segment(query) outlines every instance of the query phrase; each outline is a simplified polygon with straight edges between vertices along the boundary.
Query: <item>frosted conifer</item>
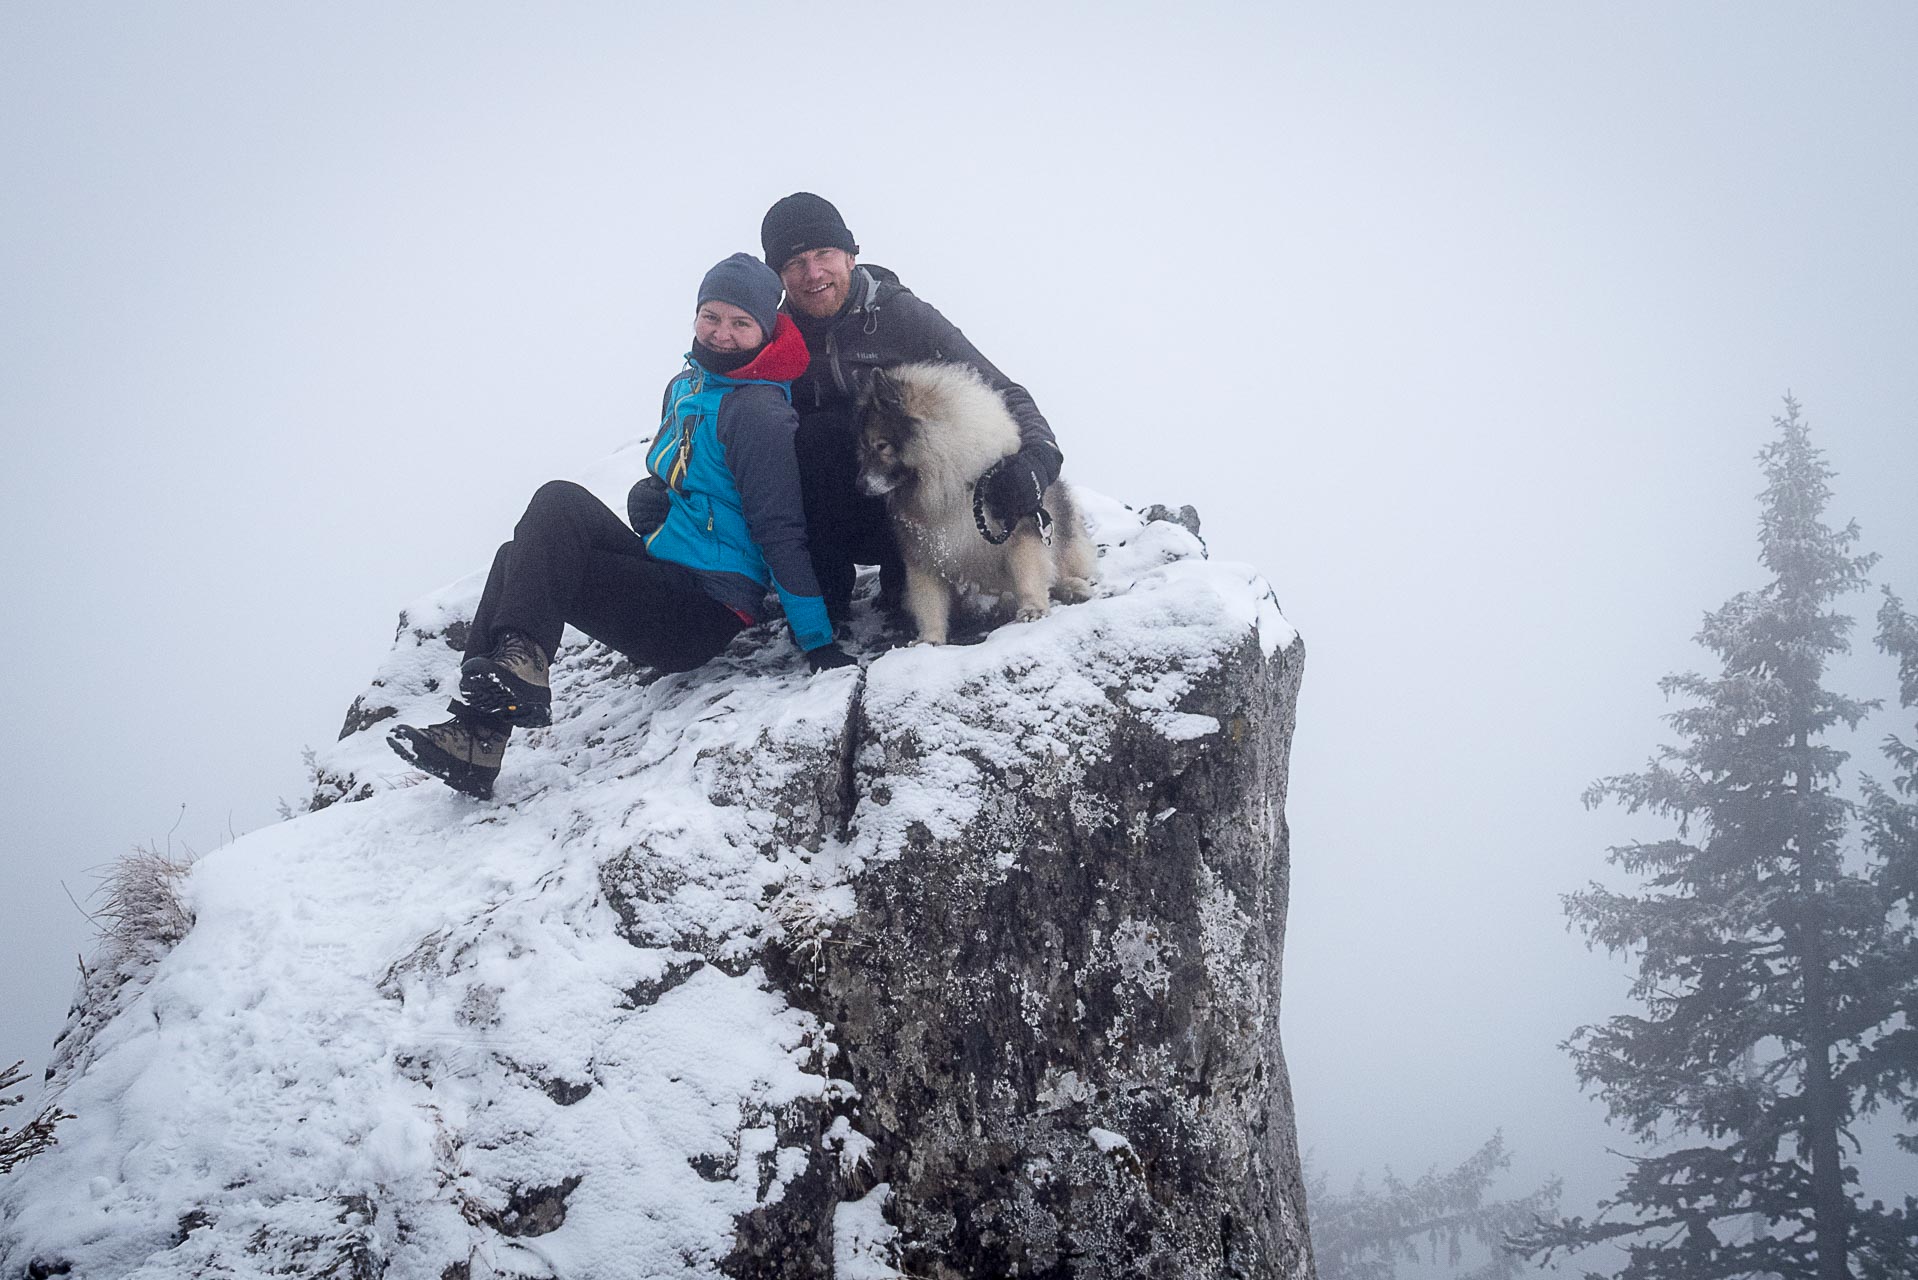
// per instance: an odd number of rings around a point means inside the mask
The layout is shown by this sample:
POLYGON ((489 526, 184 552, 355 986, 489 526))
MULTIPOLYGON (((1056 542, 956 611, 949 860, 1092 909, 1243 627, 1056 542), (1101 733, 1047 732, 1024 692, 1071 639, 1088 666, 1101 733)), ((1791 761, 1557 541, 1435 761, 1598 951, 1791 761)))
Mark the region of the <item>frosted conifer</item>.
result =
POLYGON ((1361 1177, 1348 1193, 1336 1194, 1308 1169, 1308 1189, 1314 1261, 1320 1280, 1393 1280, 1402 1264, 1413 1269, 1448 1265, 1460 1280, 1514 1280, 1523 1269, 1519 1258, 1504 1248, 1504 1238, 1555 1207, 1561 1186, 1556 1178, 1526 1195, 1502 1200, 1489 1197, 1492 1181, 1512 1163, 1501 1135, 1496 1135, 1453 1170, 1431 1170, 1409 1183, 1387 1170, 1376 1189, 1361 1177), (1466 1265, 1468 1242, 1489 1254, 1466 1265))
POLYGON ((1697 639, 1720 659, 1719 675, 1671 675, 1661 686, 1690 703, 1668 717, 1681 742, 1665 748, 1640 772, 1603 779, 1586 793, 1588 806, 1611 800, 1676 821, 1672 838, 1612 848, 1608 861, 1642 881, 1636 893, 1593 886, 1565 898, 1567 915, 1593 945, 1636 958, 1632 995, 1644 1010, 1578 1029, 1567 1043, 1581 1082, 1605 1100, 1612 1120, 1649 1145, 1594 1221, 1573 1218, 1543 1225, 1515 1241, 1541 1258, 1611 1240, 1624 1250, 1620 1280, 1709 1280, 1761 1276, 1798 1280, 1891 1280, 1918 1275, 1918 1200, 1890 1208, 1858 1198, 1855 1122, 1880 1104, 1913 1101, 1912 1011, 1918 1006, 1918 966, 1907 879, 1902 894, 1888 874, 1888 845, 1875 839, 1847 858, 1855 808, 1837 789, 1846 754, 1827 740, 1838 725, 1854 728, 1873 706, 1824 687, 1827 660, 1846 651, 1852 620, 1829 606, 1861 586, 1876 557, 1856 553, 1857 525, 1834 530, 1823 521, 1832 475, 1789 397, 1777 440, 1759 455, 1768 485, 1762 495, 1761 560, 1773 579, 1707 615, 1697 639))

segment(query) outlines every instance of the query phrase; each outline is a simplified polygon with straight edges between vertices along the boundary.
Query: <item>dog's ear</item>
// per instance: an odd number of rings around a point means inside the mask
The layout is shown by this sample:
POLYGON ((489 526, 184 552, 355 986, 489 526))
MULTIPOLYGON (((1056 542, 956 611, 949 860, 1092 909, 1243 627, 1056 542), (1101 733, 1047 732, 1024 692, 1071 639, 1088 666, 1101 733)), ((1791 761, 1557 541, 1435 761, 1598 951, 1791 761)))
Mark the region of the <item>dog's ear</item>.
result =
POLYGON ((869 402, 874 406, 891 414, 901 414, 904 410, 904 389, 898 380, 885 368, 875 368, 872 373, 867 390, 869 402))

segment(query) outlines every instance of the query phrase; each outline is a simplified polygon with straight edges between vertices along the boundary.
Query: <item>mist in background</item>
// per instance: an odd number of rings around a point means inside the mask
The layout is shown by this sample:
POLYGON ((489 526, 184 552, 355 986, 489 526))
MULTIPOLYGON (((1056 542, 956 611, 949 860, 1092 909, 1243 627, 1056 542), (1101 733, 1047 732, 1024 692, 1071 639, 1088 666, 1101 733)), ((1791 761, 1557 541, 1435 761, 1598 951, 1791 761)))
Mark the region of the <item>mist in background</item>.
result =
MULTIPOLYGON (((1838 474, 1832 518, 1858 518, 1883 580, 1918 598, 1918 9, 1908 4, 975 5, 962 14, 909 5, 110 4, 0 2, 0 594, 9 628, 0 770, 0 1060, 43 1066, 91 930, 79 909, 102 866, 138 842, 208 851, 306 795, 300 750, 332 739, 412 598, 484 566, 534 489, 650 432, 706 266, 756 242, 764 208, 800 188, 837 202, 870 261, 891 267, 1036 396, 1079 484, 1131 503, 1195 503, 1214 557, 1253 562, 1270 580, 1309 648, 1289 801, 1294 857, 1283 1024, 1303 1143, 1337 1186, 1358 1170, 1455 1164, 1500 1126, 1517 1155, 1508 1191, 1563 1173, 1568 1211, 1583 1212, 1618 1176, 1617 1145, 1557 1045, 1575 1026, 1625 1010, 1625 968, 1566 933, 1557 895, 1608 875, 1602 850, 1649 828, 1578 802, 1592 778, 1635 768, 1664 740, 1657 677, 1709 660, 1688 641, 1704 611, 1756 585, 1757 453, 1789 388, 1838 474)), ((1868 633, 1833 685, 1866 697, 1895 692, 1868 633)), ((1873 745, 1900 717, 1868 721, 1853 765, 1882 772, 1873 745)))

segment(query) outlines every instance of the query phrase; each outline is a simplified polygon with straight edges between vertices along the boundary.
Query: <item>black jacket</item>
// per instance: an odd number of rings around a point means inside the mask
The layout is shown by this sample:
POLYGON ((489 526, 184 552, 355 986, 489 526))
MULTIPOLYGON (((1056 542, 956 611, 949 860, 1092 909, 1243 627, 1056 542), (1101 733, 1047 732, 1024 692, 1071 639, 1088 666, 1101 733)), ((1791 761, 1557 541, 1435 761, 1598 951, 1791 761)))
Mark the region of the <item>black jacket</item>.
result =
POLYGON ((1019 428, 1022 453, 1046 471, 1046 484, 1057 478, 1063 458, 1051 428, 1024 387, 1008 379, 940 312, 899 283, 893 273, 882 267, 857 266, 853 270, 850 295, 840 314, 825 322, 794 314, 812 357, 808 370, 792 383, 792 404, 803 420, 817 416, 841 417, 850 425, 854 405, 872 370, 923 361, 962 363, 976 369, 1003 398, 1019 428))

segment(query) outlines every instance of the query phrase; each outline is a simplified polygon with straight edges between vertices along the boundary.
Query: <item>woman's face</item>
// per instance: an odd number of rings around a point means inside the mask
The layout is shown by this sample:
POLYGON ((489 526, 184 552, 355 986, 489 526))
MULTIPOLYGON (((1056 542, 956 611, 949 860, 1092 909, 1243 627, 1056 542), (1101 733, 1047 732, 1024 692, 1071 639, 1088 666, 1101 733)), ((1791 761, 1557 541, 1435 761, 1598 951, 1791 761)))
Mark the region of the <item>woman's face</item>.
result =
POLYGON ((711 350, 722 352, 750 351, 762 345, 764 337, 761 327, 746 310, 718 300, 709 300, 700 304, 696 313, 694 338, 711 350))

